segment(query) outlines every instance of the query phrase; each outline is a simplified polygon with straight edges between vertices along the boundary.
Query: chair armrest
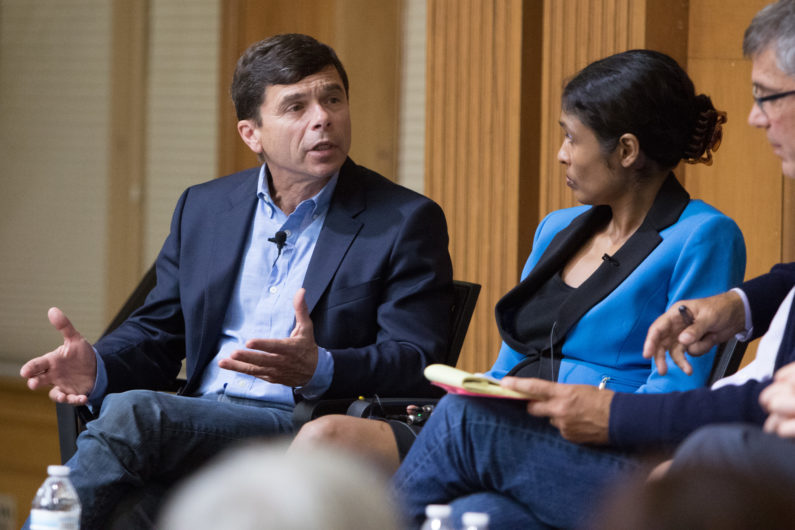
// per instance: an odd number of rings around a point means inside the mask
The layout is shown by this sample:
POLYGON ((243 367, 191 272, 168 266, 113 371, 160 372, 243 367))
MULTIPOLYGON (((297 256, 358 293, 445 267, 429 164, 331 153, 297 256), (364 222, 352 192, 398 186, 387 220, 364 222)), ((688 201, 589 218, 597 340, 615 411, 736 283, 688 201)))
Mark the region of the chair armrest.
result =
POLYGON ((351 403, 346 412, 346 415, 363 418, 393 416, 406 415, 406 408, 410 405, 416 405, 421 407, 425 405, 434 405, 438 402, 438 398, 396 397, 398 398, 361 398, 351 403))
POLYGON ((78 434, 78 419, 74 406, 63 403, 56 403, 56 415, 58 430, 58 435, 61 458, 61 463, 65 464, 68 459, 76 452, 76 438, 78 434))
POLYGON ((309 400, 304 400, 297 403, 293 411, 292 422, 296 432, 305 423, 323 415, 332 414, 345 414, 349 406, 353 402, 357 400, 354 396, 349 398, 309 400))
POLYGON ((94 418, 90 410, 84 406, 75 406, 64 403, 56 403, 56 416, 58 429, 59 445, 62 463, 66 463, 76 451, 76 439, 80 432, 84 429, 87 422, 94 418))
POLYGON ((733 337, 725 343, 719 345, 710 375, 706 384, 710 386, 718 380, 722 378, 733 374, 738 370, 743 359, 747 344, 733 337))

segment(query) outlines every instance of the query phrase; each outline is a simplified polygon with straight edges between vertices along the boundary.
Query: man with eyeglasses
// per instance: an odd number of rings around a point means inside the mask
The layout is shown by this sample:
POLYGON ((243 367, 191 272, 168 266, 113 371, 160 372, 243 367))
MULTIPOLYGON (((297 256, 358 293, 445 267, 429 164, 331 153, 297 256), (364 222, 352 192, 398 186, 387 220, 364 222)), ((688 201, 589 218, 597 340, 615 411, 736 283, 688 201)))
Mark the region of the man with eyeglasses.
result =
MULTIPOLYGON (((776 265, 769 273, 742 284, 739 288, 708 298, 680 301, 654 322, 648 333, 643 355, 656 361, 660 374, 665 374, 667 355, 687 373, 691 373, 686 354, 702 355, 715 345, 736 336, 745 341, 764 335, 753 363, 709 388, 666 394, 615 393, 585 385, 564 385, 536 379, 503 378, 502 385, 535 396, 527 405, 529 414, 548 418, 569 441, 633 450, 673 447, 695 432, 677 451, 673 466, 710 465, 722 467, 732 464, 751 472, 771 472, 795 482, 795 369, 795 263, 776 265)), ((761 9, 745 32, 743 53, 753 61, 752 77, 754 104, 749 115, 748 123, 765 131, 775 154, 781 158, 783 174, 795 179, 795 93, 795 0, 783 0, 761 9)))
MULTIPOLYGON (((688 365, 685 352, 695 356, 708 351, 709 345, 726 340, 736 333, 739 339, 746 340, 762 336, 755 360, 728 380, 723 390, 716 390, 713 395, 723 391, 727 416, 723 425, 704 427, 687 438, 677 451, 669 468, 678 472, 693 467, 724 469, 728 466, 743 473, 770 473, 795 482, 795 378, 795 263, 776 265, 769 273, 748 282, 739 288, 710 298, 682 302, 693 312, 694 322, 687 327, 670 311, 659 318, 650 328, 644 353, 660 366, 665 366, 665 350, 669 349, 674 362, 683 368, 688 365)), ((782 0, 766 7, 757 14, 745 34, 742 52, 753 60, 752 79, 754 104, 748 118, 749 124, 764 130, 775 153, 782 161, 782 172, 786 177, 795 178, 795 36, 795 0, 782 0)))
MULTIPOLYGON (((790 97, 795 95, 795 56, 795 35, 785 46, 769 45, 753 54, 753 68, 752 72, 753 96, 756 103, 749 116, 748 121, 752 125, 766 130, 769 141, 775 152, 782 160, 782 169, 785 176, 795 178, 795 124, 795 98, 790 97), (790 63, 788 68, 786 61, 790 63), (780 63, 784 69, 780 68, 780 63)), ((785 2, 786 6, 791 6, 793 2, 785 2)))

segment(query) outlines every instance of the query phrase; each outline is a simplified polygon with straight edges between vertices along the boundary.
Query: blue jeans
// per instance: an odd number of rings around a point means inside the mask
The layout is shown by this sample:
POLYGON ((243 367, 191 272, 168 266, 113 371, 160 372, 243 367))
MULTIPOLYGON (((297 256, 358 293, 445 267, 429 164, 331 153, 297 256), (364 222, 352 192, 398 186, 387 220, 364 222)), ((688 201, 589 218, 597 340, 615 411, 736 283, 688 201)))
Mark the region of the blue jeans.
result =
POLYGON ((524 403, 498 399, 464 397, 448 395, 440 401, 393 479, 393 487, 412 524, 419 526, 424 518, 424 509, 427 504, 451 504, 456 524, 464 511, 489 512, 491 528, 536 528, 580 526, 600 499, 603 489, 620 475, 637 470, 641 463, 629 454, 575 444, 564 440, 548 421, 528 415, 524 403))
MULTIPOLYGON (((291 421, 292 407, 259 401, 234 398, 219 394, 202 397, 187 397, 145 390, 136 390, 106 396, 102 406, 100 416, 87 424, 87 429, 77 438, 77 453, 66 463, 71 469, 70 477, 78 492, 82 507, 81 529, 108 528, 108 520, 117 505, 131 493, 141 491, 153 483, 167 487, 181 478, 236 441, 247 438, 291 433, 293 429, 291 421)), ((155 509, 157 504, 149 502, 148 509, 155 509)), ((154 520, 154 514, 150 513, 149 521, 154 520)))
POLYGON ((750 424, 725 424, 703 427, 692 434, 677 448, 670 470, 675 471, 691 467, 705 467, 721 469, 730 469, 739 473, 753 475, 773 476, 795 484, 795 441, 782 438, 775 435, 763 432, 759 426, 750 424))

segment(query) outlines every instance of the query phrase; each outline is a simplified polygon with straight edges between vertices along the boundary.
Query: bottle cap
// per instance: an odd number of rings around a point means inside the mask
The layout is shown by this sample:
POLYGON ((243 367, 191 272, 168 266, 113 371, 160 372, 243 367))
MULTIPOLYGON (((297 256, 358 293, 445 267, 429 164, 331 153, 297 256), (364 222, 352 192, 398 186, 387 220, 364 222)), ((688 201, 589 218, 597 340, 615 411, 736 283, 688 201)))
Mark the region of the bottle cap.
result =
POLYGON ((49 475, 60 476, 68 476, 70 472, 70 467, 63 465, 50 465, 46 468, 49 475))
POLYGON ((430 518, 445 518, 450 516, 452 509, 449 505, 428 504, 425 509, 426 516, 430 518))
POLYGON ((478 512, 465 512, 462 516, 462 523, 466 526, 483 526, 488 525, 490 519, 488 513, 478 512))

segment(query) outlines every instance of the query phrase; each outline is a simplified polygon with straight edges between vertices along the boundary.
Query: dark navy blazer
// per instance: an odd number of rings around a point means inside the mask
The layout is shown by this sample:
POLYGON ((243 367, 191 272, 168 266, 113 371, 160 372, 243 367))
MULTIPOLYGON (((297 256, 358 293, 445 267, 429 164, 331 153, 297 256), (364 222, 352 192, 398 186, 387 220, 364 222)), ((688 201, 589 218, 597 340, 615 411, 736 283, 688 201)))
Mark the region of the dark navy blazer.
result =
MULTIPOLYGON (((625 394, 617 393, 612 402, 610 414, 610 440, 613 445, 629 448, 647 448, 657 445, 676 444, 697 428, 710 423, 747 422, 762 425, 767 415, 758 402, 760 392, 771 382, 751 380, 741 385, 727 385, 718 389, 701 388, 685 392, 651 395, 625 394)), ((744 283, 741 287, 748 297, 751 310, 754 329, 752 338, 757 338, 766 332, 773 317, 784 299, 795 284, 795 263, 776 265, 769 273, 744 283)), ((790 309, 785 331, 776 359, 775 370, 795 360, 795 310, 790 309)))
MULTIPOLYGON (((446 348, 452 299, 452 268, 448 250, 447 227, 442 209, 428 198, 395 184, 348 159, 342 167, 330 207, 303 282, 317 343, 330 351, 334 359, 334 375, 326 397, 377 393, 382 396, 433 393, 422 375, 425 366, 439 359, 446 348)), ((186 395, 196 391, 206 365, 213 359, 255 211, 258 167, 188 188, 178 201, 167 240, 156 261, 157 283, 142 307, 117 329, 95 345, 108 371, 108 393, 136 388, 163 389, 172 384, 185 357, 187 372, 186 395)))

